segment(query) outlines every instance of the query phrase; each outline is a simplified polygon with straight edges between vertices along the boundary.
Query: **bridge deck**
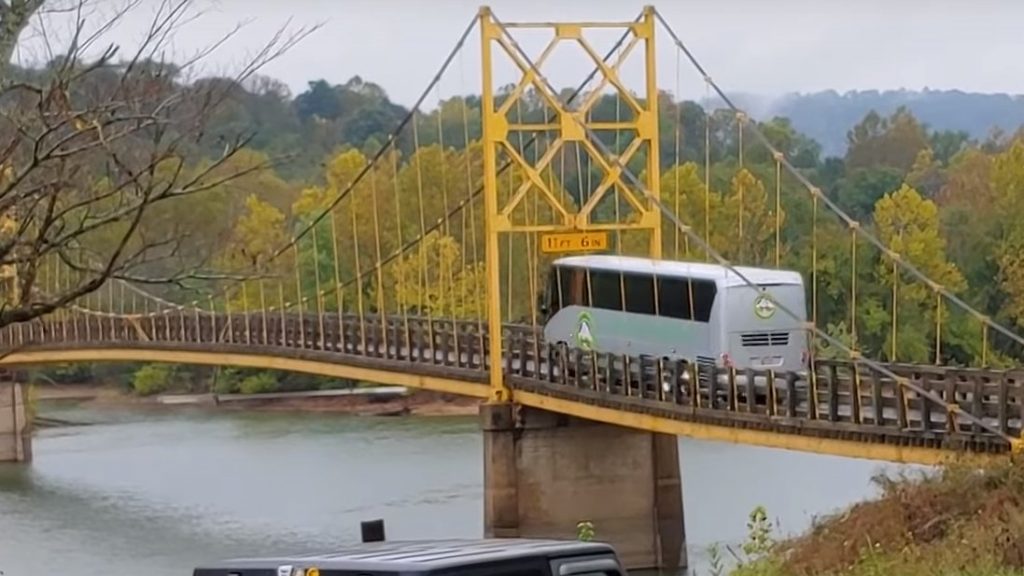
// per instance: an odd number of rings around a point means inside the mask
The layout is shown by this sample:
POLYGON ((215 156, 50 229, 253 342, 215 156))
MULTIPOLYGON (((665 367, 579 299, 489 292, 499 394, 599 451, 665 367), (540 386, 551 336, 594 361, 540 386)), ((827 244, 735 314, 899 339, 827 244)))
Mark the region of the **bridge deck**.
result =
MULTIPOLYGON (((1006 437, 1018 438, 1021 433, 1024 372, 899 365, 888 365, 889 370, 942 397, 943 406, 864 366, 849 362, 817 362, 813 374, 777 374, 748 370, 739 373, 677 361, 587 353, 549 345, 534 328, 506 324, 504 331, 504 372, 521 403, 615 423, 660 431, 822 452, 908 461, 934 461, 956 451, 996 454, 1012 449, 1006 437), (978 418, 998 434, 968 422, 946 409, 951 405, 978 418)), ((423 387, 486 398, 489 361, 485 328, 480 323, 412 318, 360 318, 354 315, 274 314, 264 312, 246 315, 184 313, 145 317, 56 317, 0 330, 0 343, 8 352, 0 361, 9 365, 52 362, 122 360, 241 365, 321 373, 326 375, 423 387)))

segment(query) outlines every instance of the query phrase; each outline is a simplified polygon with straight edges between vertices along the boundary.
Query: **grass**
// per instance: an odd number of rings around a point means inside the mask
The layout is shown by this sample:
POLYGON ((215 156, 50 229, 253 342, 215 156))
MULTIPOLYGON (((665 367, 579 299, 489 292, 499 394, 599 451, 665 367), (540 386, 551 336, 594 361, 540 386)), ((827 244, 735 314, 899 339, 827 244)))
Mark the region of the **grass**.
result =
POLYGON ((748 522, 748 537, 741 553, 734 553, 740 563, 731 573, 735 576, 794 576, 817 575, 872 576, 939 576, 943 575, 996 576, 1024 574, 1024 461, 1007 460, 981 468, 960 464, 947 466, 936 473, 874 478, 882 493, 877 499, 857 504, 838 514, 816 521, 806 534, 790 540, 775 542, 763 508, 754 509, 748 522))

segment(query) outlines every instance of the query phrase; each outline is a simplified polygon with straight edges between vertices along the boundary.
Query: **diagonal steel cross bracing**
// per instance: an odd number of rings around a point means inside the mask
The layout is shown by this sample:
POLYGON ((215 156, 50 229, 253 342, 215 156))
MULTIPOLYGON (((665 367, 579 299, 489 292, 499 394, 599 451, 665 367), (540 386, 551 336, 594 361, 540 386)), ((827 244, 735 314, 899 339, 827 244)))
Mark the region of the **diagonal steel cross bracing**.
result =
MULTIPOLYGON (((657 94, 654 67, 654 13, 647 10, 634 22, 588 23, 499 23, 485 7, 481 12, 481 29, 484 46, 484 100, 490 102, 483 111, 485 155, 503 153, 526 178, 505 203, 496 208, 494 229, 503 232, 645 229, 658 234, 661 213, 638 190, 622 177, 621 169, 608 162, 591 140, 587 130, 622 130, 636 135, 618 159, 627 164, 646 146, 648 154, 645 175, 647 185, 658 188, 657 94), (597 83, 579 106, 569 107, 543 78, 542 70, 555 48, 562 44, 575 44, 597 68, 597 83), (601 181, 579 208, 570 205, 541 175, 568 143, 575 143, 601 171, 601 181), (535 190, 558 215, 559 222, 552 224, 515 223, 510 216, 523 202, 531 190, 535 190), (554 121, 542 123, 511 123, 507 115, 525 95, 530 87, 555 115, 554 121), (543 156, 532 164, 517 151, 509 135, 527 130, 555 132, 556 136, 543 156), (495 44, 500 52, 522 74, 500 105, 494 106, 495 90, 491 79, 495 44), (639 44, 644 44, 647 84, 645 96, 639 100, 620 79, 621 69, 639 44), (591 110, 609 85, 615 88, 615 94, 629 109, 633 119, 611 122, 590 121, 591 110), (601 57, 586 36, 587 29, 623 29, 628 35, 627 41, 610 63, 601 57), (614 190, 635 211, 636 217, 632 222, 599 223, 592 220, 593 211, 614 190), (516 28, 550 29, 552 36, 535 61, 527 57, 512 32, 516 28)), ((493 194, 498 194, 496 181, 493 194)))

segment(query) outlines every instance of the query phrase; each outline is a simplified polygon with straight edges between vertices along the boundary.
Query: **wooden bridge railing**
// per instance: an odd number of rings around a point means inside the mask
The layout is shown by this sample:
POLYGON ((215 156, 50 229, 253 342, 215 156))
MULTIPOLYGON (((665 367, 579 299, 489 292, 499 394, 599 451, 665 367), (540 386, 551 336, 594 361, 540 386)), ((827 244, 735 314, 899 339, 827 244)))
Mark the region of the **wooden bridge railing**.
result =
MULTIPOLYGON (((764 370, 731 370, 678 360, 593 353, 547 344, 539 329, 511 324, 503 326, 504 372, 515 389, 627 411, 708 424, 868 442, 998 452, 1010 450, 1010 440, 1021 437, 1024 400, 1024 371, 1002 371, 891 364, 886 369, 941 398, 942 405, 861 364, 845 361, 818 361, 809 373, 776 373, 764 370)), ((486 324, 476 321, 397 317, 259 312, 242 315, 185 312, 143 317, 75 316, 53 317, 0 329, 0 347, 9 351, 32 349, 126 347, 147 349, 188 349, 301 357, 312 355, 338 362, 370 361, 398 372, 440 374, 485 385, 489 362, 486 324)))

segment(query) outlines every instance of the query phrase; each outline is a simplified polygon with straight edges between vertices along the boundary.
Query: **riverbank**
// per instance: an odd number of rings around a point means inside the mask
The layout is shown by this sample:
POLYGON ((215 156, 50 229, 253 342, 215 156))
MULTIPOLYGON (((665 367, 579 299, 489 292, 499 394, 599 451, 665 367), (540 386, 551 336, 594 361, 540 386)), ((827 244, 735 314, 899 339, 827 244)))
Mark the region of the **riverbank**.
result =
POLYGON ((758 558, 732 573, 736 576, 843 575, 848 576, 929 576, 935 574, 968 574, 982 576, 999 576, 1024 573, 1024 463, 1007 460, 982 467, 955 464, 929 476, 875 479, 883 491, 879 498, 854 505, 840 513, 815 523, 807 533, 794 539, 773 544, 765 536, 764 525, 755 523, 747 543, 758 552, 758 558))
POLYGON ((199 403, 212 409, 230 411, 301 412, 332 413, 367 416, 393 416, 398 415, 431 416, 476 415, 479 399, 444 394, 423 390, 409 390, 404 393, 372 394, 350 394, 303 396, 280 394, 243 396, 234 394, 231 402, 215 402, 212 396, 199 401, 195 396, 181 396, 182 403, 175 402, 173 396, 139 396, 114 386, 94 384, 59 385, 41 384, 34 387, 32 397, 39 402, 72 402, 89 408, 143 407, 172 410, 179 405, 194 405, 199 403))

